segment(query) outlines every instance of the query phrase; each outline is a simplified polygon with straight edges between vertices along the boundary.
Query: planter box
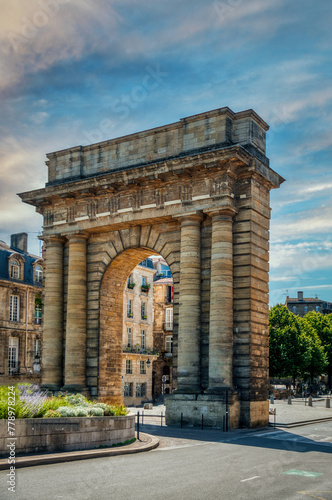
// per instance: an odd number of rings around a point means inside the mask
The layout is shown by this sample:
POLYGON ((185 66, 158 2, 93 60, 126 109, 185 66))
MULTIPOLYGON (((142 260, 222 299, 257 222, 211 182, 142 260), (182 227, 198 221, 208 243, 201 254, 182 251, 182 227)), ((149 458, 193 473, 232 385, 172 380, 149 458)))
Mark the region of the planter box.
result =
MULTIPOLYGON (((11 438, 16 438, 15 443, 15 454, 36 453, 63 451, 70 451, 90 449, 111 446, 115 444, 124 442, 135 437, 135 415, 130 415, 118 417, 90 417, 56 418, 15 419, 15 435, 11 438)), ((0 456, 5 457, 9 456, 9 448, 6 447, 10 442, 11 436, 8 435, 8 420, 0 420, 0 456)))

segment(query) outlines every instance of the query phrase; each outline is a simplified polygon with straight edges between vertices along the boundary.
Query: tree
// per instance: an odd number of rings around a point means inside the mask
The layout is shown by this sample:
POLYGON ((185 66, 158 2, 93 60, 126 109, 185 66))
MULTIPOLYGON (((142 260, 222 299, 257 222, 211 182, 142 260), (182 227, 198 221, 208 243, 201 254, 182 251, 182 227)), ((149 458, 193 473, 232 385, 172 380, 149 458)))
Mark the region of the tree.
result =
POLYGON ((310 341, 303 331, 303 326, 300 318, 289 311, 285 306, 279 304, 270 309, 270 324, 269 328, 270 332, 270 376, 281 378, 291 376, 293 380, 293 385, 295 385, 296 378, 305 372, 310 363, 311 353, 309 349, 310 345, 310 341))
POLYGON ((303 319, 305 320, 306 324, 313 328, 317 335, 325 352, 327 365, 326 369, 328 377, 328 381, 327 384, 330 389, 332 385, 331 383, 332 373, 332 314, 326 315, 312 311, 306 315, 303 319))

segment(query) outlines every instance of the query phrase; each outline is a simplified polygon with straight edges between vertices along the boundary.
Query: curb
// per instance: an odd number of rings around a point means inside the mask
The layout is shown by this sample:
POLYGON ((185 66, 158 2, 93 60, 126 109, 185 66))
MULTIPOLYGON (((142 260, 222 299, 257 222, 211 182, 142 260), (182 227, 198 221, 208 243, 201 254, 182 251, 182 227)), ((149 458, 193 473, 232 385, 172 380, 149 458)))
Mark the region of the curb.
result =
MULTIPOLYGON (((276 422, 275 427, 290 428, 299 426, 303 426, 312 424, 324 422, 332 420, 332 417, 325 417, 327 418, 314 419, 305 421, 301 421, 288 423, 280 423, 276 422)), ((271 424, 271 421, 268 425, 269 429, 274 427, 274 423, 272 422, 271 424)))
MULTIPOLYGON (((159 446, 159 440, 157 437, 144 433, 140 433, 140 439, 129 445, 124 446, 99 449, 95 449, 67 452, 55 453, 40 455, 33 455, 16 457, 15 468, 19 468, 26 467, 59 463, 96 458, 105 457, 124 455, 138 453, 153 450, 159 446)), ((5 470, 9 469, 8 458, 0 458, 0 470, 5 470)))

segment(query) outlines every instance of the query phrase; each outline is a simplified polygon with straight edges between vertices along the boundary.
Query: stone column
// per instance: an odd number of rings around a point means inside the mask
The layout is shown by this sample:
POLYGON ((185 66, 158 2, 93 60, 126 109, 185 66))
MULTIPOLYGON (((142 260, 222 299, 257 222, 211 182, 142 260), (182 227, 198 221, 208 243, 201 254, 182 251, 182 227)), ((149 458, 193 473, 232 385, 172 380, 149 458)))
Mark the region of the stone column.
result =
POLYGON ((211 258, 210 306, 209 341, 209 387, 208 392, 216 392, 220 389, 232 387, 233 369, 233 218, 235 210, 230 207, 210 213, 212 221, 211 258))
POLYGON ((41 361, 42 371, 42 387, 46 389, 55 390, 59 390, 62 384, 62 369, 63 365, 62 361, 63 353, 63 245, 64 239, 57 237, 48 237, 44 239, 46 249, 45 270, 44 276, 45 280, 44 294, 43 333, 43 344, 41 361))
POLYGON ((86 363, 86 342, 87 278, 86 249, 88 236, 82 233, 68 236, 69 244, 68 279, 67 310, 65 353, 65 383, 64 390, 84 391, 86 387, 85 381, 86 363))
POLYGON ((177 393, 196 393, 200 391, 200 316, 201 312, 200 307, 201 283, 201 226, 202 214, 194 214, 181 216, 181 247, 180 264, 179 307, 178 348, 178 382, 177 393))

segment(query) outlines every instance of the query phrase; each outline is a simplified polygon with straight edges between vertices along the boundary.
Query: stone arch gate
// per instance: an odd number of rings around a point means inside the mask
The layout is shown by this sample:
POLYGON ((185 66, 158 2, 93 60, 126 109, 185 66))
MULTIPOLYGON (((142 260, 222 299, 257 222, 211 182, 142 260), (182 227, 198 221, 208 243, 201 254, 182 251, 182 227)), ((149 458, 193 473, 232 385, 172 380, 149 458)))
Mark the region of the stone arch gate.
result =
POLYGON ((168 423, 179 423, 181 412, 186 423, 198 424, 203 414, 206 425, 221 426, 223 416, 228 408, 232 427, 264 425, 268 422, 267 384, 268 378, 268 257, 270 209, 269 192, 284 180, 270 168, 265 152, 266 123, 252 110, 234 113, 227 107, 182 119, 176 123, 93 145, 76 147, 48 154, 48 181, 45 188, 20 194, 22 200, 35 206, 44 218, 43 234, 46 250, 42 379, 44 387, 55 389, 81 390, 103 400, 121 402, 122 297, 126 279, 134 266, 151 254, 160 254, 166 259, 174 277, 174 367, 177 389, 168 399, 166 416, 168 423))

